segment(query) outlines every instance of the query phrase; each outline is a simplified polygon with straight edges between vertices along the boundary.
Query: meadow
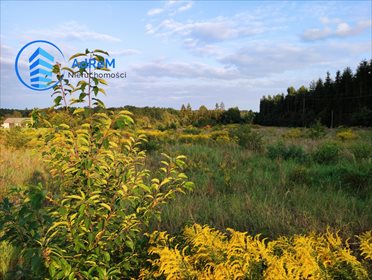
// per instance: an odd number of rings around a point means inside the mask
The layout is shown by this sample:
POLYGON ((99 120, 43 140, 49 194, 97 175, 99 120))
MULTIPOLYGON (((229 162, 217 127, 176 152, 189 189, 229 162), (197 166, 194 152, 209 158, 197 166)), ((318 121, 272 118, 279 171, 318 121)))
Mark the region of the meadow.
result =
MULTIPOLYGON (((57 64, 52 68, 57 80, 54 88, 54 105, 50 108, 19 112, 2 108, 1 117, 30 116, 24 126, 0 130, 1 167, 0 188, 0 278, 9 279, 264 279, 371 279, 372 272, 372 132, 370 128, 350 127, 326 128, 324 119, 313 120, 306 128, 281 128, 256 125, 261 113, 241 111, 236 107, 225 110, 223 102, 210 111, 204 105, 194 111, 189 104, 180 110, 161 108, 108 108, 96 97, 107 92, 101 87, 108 84, 105 80, 96 78, 81 80, 74 86, 61 72, 88 73, 88 69, 71 69, 57 64), (71 107, 78 103, 89 107, 71 107)), ((79 52, 70 58, 87 57, 102 61, 109 54, 102 50, 79 52)), ((368 123, 371 112, 364 110, 361 118, 368 123)), ((95 68, 99 72, 108 69, 95 68)))
MULTIPOLYGON (((196 127, 191 126, 165 129, 160 130, 151 128, 138 127, 128 132, 134 135, 146 134, 147 142, 140 142, 140 148, 146 152, 145 166, 155 175, 161 166, 162 152, 172 156, 183 155, 187 157, 184 172, 195 185, 193 191, 178 195, 163 207, 160 220, 151 220, 148 232, 165 231, 172 235, 181 236, 185 226, 191 226, 195 224, 206 225, 225 233, 228 228, 254 235, 260 234, 272 240, 279 238, 312 233, 322 234, 328 231, 337 232, 342 239, 349 238, 352 243, 358 242, 355 236, 372 229, 372 129, 350 128, 329 129, 319 126, 308 128, 281 128, 244 124, 233 124, 216 126, 196 127)), ((43 140, 45 129, 22 128, 1 131, 1 168, 0 197, 10 196, 16 200, 17 194, 12 189, 42 183, 47 190, 53 191, 55 187, 43 162, 39 147, 43 140)), ((3 242, 0 248, 1 257, 0 276, 5 277, 7 271, 15 269, 19 263, 17 249, 3 242)))

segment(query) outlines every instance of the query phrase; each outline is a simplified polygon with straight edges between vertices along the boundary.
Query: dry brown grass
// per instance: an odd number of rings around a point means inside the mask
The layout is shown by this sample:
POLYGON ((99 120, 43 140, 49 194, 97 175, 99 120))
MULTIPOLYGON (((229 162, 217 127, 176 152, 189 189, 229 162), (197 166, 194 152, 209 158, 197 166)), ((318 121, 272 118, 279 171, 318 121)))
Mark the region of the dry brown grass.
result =
POLYGON ((5 147, 4 145, 0 145, 0 200, 12 187, 16 187, 23 186, 29 184, 36 184, 41 181, 44 181, 45 176, 45 172, 42 163, 41 158, 38 152, 28 149, 21 149, 19 150, 12 148, 5 147))

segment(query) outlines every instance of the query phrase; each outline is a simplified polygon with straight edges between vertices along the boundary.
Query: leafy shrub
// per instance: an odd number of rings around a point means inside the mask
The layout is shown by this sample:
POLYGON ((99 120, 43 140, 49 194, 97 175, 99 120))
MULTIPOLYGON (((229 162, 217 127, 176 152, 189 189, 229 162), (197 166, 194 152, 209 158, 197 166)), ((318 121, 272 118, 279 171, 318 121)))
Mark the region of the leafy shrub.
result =
POLYGON ((372 148, 370 145, 362 143, 354 143, 350 148, 355 158, 359 160, 363 159, 367 159, 372 157, 372 148))
POLYGON ((315 162, 322 164, 326 164, 336 162, 339 158, 339 157, 341 150, 340 146, 335 143, 331 142, 326 142, 319 146, 313 153, 313 158, 315 162))
POLYGON ((286 145, 281 142, 279 142, 273 145, 269 145, 267 148, 267 156, 271 159, 278 159, 291 160, 289 159, 300 161, 304 161, 308 158, 305 152, 301 146, 293 145, 286 145))
POLYGON ((252 236, 247 233, 228 229, 228 235, 207 226, 195 224, 190 227, 186 227, 184 231, 184 243, 178 243, 176 239, 163 232, 154 232, 150 237, 150 242, 152 246, 149 251, 155 258, 150 260, 151 268, 142 270, 141 274, 144 279, 151 279, 161 277, 171 279, 284 279, 368 279, 368 267, 367 260, 371 258, 371 232, 367 232, 359 236, 360 242, 360 249, 365 260, 358 260, 347 241, 343 241, 337 234, 329 231, 323 234, 296 235, 292 237, 281 237, 276 240, 269 241, 258 236, 252 236))
POLYGON ((154 151, 159 149, 160 145, 160 143, 158 139, 152 136, 148 136, 146 140, 141 141, 139 144, 139 149, 142 150, 149 152, 154 151))
POLYGON ((211 140, 208 135, 200 134, 202 135, 188 135, 187 134, 179 136, 179 142, 182 143, 198 143, 202 144, 203 143, 207 143, 211 140))
POLYGON ((316 139, 324 137, 326 134, 325 127, 321 124, 320 120, 317 120, 307 131, 307 135, 309 138, 316 139))
POLYGON ((32 139, 32 135, 27 131, 29 130, 19 127, 13 127, 15 128, 11 128, 5 132, 5 145, 9 147, 15 147, 13 148, 19 149, 25 147, 30 140, 32 139))
POLYGON ((215 139, 216 142, 221 144, 234 143, 235 143, 235 139, 230 138, 229 135, 219 135, 221 136, 217 136, 215 139))
POLYGON ((19 255, 22 256, 20 266, 14 271, 8 272, 7 276, 11 279, 15 278, 20 279, 42 279, 46 274, 46 265, 43 258, 45 252, 43 249, 43 240, 42 236, 45 236, 49 227, 52 223, 52 218, 45 207, 46 199, 46 191, 40 186, 32 186, 24 192, 17 191, 18 198, 22 199, 21 203, 15 204, 11 202, 5 197, 0 204, 0 232, 3 232, 3 236, 0 239, 0 241, 6 241, 10 244, 19 249, 19 255))
POLYGON ((308 184, 309 182, 309 173, 307 168, 303 166, 297 166, 292 170, 291 170, 288 176, 288 180, 293 183, 296 184, 308 184))
POLYGON ((263 136, 259 133, 252 130, 249 126, 245 125, 238 128, 236 128, 230 129, 229 133, 231 138, 236 138, 239 145, 245 148, 253 151, 260 152, 263 150, 263 136))
POLYGON ((362 197, 365 197, 372 192, 372 167, 369 163, 365 163, 357 165, 351 164, 344 164, 339 168, 338 172, 341 179, 342 186, 353 194, 356 194, 362 197))
POLYGON ((302 137, 302 133, 303 134, 301 129, 297 128, 293 128, 289 130, 285 133, 283 135, 284 138, 292 138, 294 139, 302 137))
POLYGON ((184 129, 183 132, 183 133, 188 134, 197 135, 201 133, 200 129, 192 127, 188 127, 184 129))
MULTIPOLYGON (((106 81, 96 79, 95 85, 80 80, 74 91, 81 91, 79 100, 73 99, 72 102, 83 102, 85 97, 101 108, 94 113, 89 109, 79 108, 74 111, 73 116, 84 114, 83 122, 74 128, 64 123, 54 126, 47 121, 38 110, 32 113, 34 125, 42 122, 49 124, 50 128, 46 136, 43 150, 43 159, 52 177, 53 185, 59 186, 59 192, 49 194, 40 186, 31 188, 12 202, 5 198, 0 205, 0 231, 4 233, 0 241, 6 240, 14 246, 21 248, 21 258, 24 262, 22 279, 129 279, 137 275, 146 255, 146 239, 145 234, 151 221, 160 219, 160 207, 175 197, 176 193, 183 193, 192 188, 192 183, 186 181, 187 177, 181 170, 185 167, 184 156, 173 158, 163 154, 164 159, 156 177, 152 176, 149 170, 145 169, 145 152, 138 148, 144 136, 128 138, 125 130, 134 123, 129 111, 105 112, 103 102, 90 96, 91 92, 96 95, 101 89, 96 86, 106 81), (88 86, 88 94, 83 93, 88 86)), ((68 83, 60 74, 60 64, 53 67, 60 84, 54 88, 60 94, 54 101, 56 106, 60 105, 61 99, 67 105, 66 95, 62 83, 68 83)), ((70 58, 92 55, 101 61, 101 57, 95 53, 108 53, 98 50, 91 52, 87 50, 86 54, 76 54, 70 58)))
POLYGON ((350 129, 346 129, 344 130, 339 131, 336 133, 336 137, 340 139, 341 141, 352 140, 357 138, 358 137, 357 134, 350 129))
POLYGON ((164 125, 162 124, 158 125, 158 130, 162 131, 169 130, 175 130, 177 127, 177 123, 173 122, 171 122, 169 123, 164 125))
POLYGON ((221 144, 236 143, 237 139, 230 136, 229 132, 224 130, 219 130, 221 131, 212 131, 209 135, 210 138, 212 139, 216 142, 221 144))
POLYGON ((121 131, 112 129, 114 123, 122 126, 129 125, 132 121, 128 112, 122 111, 112 116, 102 113, 97 113, 80 126, 74 129, 62 124, 51 130, 48 136, 43 156, 55 183, 59 185, 61 194, 45 194, 43 190, 31 191, 35 198, 26 198, 18 205, 13 205, 5 201, 2 205, 1 229, 5 230, 5 237, 17 246, 24 248, 23 257, 31 261, 36 276, 46 274, 45 267, 52 279, 73 278, 79 275, 89 279, 93 277, 108 278, 129 277, 140 265, 144 233, 151 220, 159 217, 159 207, 180 192, 190 189, 191 184, 185 181, 186 175, 180 172, 184 165, 183 157, 172 158, 166 157, 158 178, 151 178, 148 170, 144 169, 145 154, 137 148, 138 144, 132 137, 120 146, 121 131), (18 231, 25 232, 26 236, 19 236, 18 231), (46 218, 40 219, 41 212, 46 218), (26 222, 22 220, 23 216, 27 217, 26 222))

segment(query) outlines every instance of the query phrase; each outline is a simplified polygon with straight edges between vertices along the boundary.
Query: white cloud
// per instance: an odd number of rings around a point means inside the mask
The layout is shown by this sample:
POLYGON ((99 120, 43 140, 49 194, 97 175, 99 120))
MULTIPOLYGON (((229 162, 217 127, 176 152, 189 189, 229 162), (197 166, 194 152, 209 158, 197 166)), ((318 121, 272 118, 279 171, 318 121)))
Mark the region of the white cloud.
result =
POLYGON ((236 70, 222 67, 214 67, 203 63, 197 62, 165 62, 162 60, 158 60, 148 63, 144 63, 132 65, 131 70, 137 75, 143 77, 171 78, 180 79, 180 78, 189 79, 204 79, 202 78, 211 79, 234 79, 238 78, 239 74, 236 70))
POLYGON ((149 16, 153 16, 161 13, 164 12, 164 9, 160 8, 155 8, 150 10, 147 12, 148 17, 149 16))
POLYGON ((141 54, 141 51, 134 49, 126 49, 118 51, 112 51, 108 53, 112 56, 127 56, 141 54))
POLYGON ((186 3, 186 4, 182 6, 177 9, 178 12, 183 12, 188 10, 192 8, 194 3, 193 2, 190 2, 186 3))
POLYGON ((175 14, 184 12, 192 8, 194 3, 195 2, 189 1, 177 1, 171 0, 173 1, 165 1, 162 7, 150 9, 147 13, 148 16, 153 16, 161 14, 167 12, 171 15, 175 15, 175 14))
POLYGON ((32 35, 33 37, 38 36, 46 36, 50 38, 55 38, 69 40, 77 40, 81 41, 92 40, 103 41, 116 42, 120 42, 121 39, 105 33, 101 33, 91 30, 86 26, 73 21, 69 22, 66 22, 54 28, 46 29, 31 30, 26 33, 28 35, 32 35))
POLYGON ((205 21, 196 21, 184 23, 171 19, 163 20, 159 25, 155 27, 152 25, 147 25, 147 34, 155 34, 159 36, 166 37, 172 35, 177 35, 194 39, 200 42, 206 42, 221 41, 240 38, 259 34, 264 32, 265 28, 261 22, 255 21, 248 21, 242 22, 236 17, 234 18, 219 17, 205 21))
POLYGON ((352 36, 357 35, 361 33, 372 26, 372 20, 366 20, 360 21, 353 26, 349 24, 338 19, 321 18, 320 20, 325 26, 322 28, 314 28, 305 30, 302 36, 303 39, 309 41, 321 40, 330 38, 335 37, 341 37, 352 36))

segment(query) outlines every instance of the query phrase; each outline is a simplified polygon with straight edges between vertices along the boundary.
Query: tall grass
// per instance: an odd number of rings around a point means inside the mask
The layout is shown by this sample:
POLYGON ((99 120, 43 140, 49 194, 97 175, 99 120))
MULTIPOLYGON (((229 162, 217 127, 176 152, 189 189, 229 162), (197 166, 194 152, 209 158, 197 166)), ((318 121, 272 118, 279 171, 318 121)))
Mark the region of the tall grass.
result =
MULTIPOLYGON (((189 165, 187 172, 196 187, 191 195, 180 197, 169 205, 162 214, 162 222, 154 225, 154 228, 165 230, 176 234, 186 224, 197 223, 210 225, 223 230, 229 227, 254 234, 262 233, 266 236, 275 237, 292 234, 313 231, 324 232, 328 226, 341 231, 343 235, 350 236, 372 228, 372 198, 371 193, 372 175, 371 158, 356 161, 351 158, 342 158, 320 164, 313 160, 312 153, 316 153, 317 149, 322 149, 324 140, 315 143, 311 140, 309 147, 303 144, 301 138, 294 143, 303 147, 308 151, 306 162, 293 159, 271 159, 267 156, 249 151, 236 145, 226 144, 205 145, 201 144, 184 145, 180 144, 166 145, 162 150, 172 154, 184 154, 188 157, 189 165), (364 188, 362 193, 358 191, 357 184, 361 184, 364 188)), ((160 154, 152 151, 148 165, 153 169, 152 162, 158 161, 160 154)))
POLYGON ((0 144, 0 155, 1 153, 0 162, 0 200, 13 187, 18 187, 23 186, 29 184, 35 184, 45 181, 46 175, 42 165, 39 153, 33 150, 29 149, 17 149, 10 147, 6 147, 0 144))

